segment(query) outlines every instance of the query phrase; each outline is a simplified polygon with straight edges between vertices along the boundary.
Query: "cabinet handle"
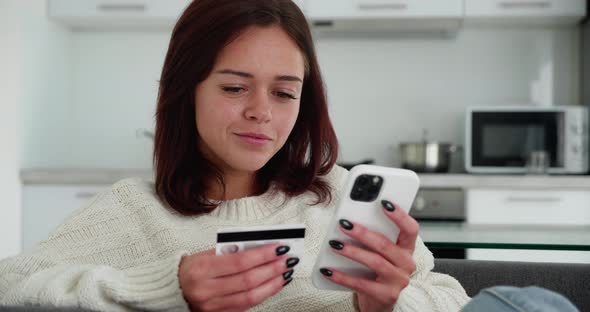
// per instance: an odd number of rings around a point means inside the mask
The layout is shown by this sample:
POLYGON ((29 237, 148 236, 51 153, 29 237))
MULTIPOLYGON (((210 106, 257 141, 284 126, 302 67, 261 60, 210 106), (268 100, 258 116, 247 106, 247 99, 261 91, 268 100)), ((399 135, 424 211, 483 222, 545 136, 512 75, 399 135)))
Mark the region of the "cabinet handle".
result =
POLYGON ((498 6, 503 9, 546 9, 551 7, 552 3, 548 1, 527 1, 529 2, 521 1, 503 1, 498 3, 498 6))
POLYGON ((146 11, 146 4, 136 3, 102 3, 97 5, 97 9, 100 11, 109 12, 142 12, 146 11))
POLYGON ((365 3, 359 3, 357 7, 358 7, 358 10, 363 10, 367 11, 372 10, 372 11, 379 10, 393 10, 400 11, 407 10, 408 6, 406 3, 376 3, 369 2, 365 3))
POLYGON ((506 198, 506 202, 530 202, 545 203, 549 203, 560 202, 562 199, 558 197, 538 197, 512 196, 506 198))
POLYGON ((97 194, 94 192, 77 192, 75 195, 76 198, 81 199, 86 199, 94 197, 97 194))

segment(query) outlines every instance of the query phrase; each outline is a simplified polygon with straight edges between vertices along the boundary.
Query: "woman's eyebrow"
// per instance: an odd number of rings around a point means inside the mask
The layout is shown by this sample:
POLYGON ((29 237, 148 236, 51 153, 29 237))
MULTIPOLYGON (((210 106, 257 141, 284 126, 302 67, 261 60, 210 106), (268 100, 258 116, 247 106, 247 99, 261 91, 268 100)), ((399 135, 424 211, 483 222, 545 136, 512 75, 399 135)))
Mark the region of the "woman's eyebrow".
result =
POLYGON ((216 73, 221 74, 227 74, 239 76, 245 78, 253 78, 253 75, 249 73, 228 69, 222 69, 224 70, 220 70, 216 71, 216 73))
MULTIPOLYGON (((227 74, 234 75, 245 78, 251 78, 255 77, 252 74, 245 72, 229 69, 223 69, 215 72, 215 73, 222 74, 227 74)), ((275 80, 284 81, 294 81, 303 83, 302 79, 296 76, 288 75, 279 75, 275 77, 275 80)))
POLYGON ((280 75, 275 77, 275 80, 286 81, 292 81, 299 82, 303 83, 302 79, 296 76, 286 75, 280 75))

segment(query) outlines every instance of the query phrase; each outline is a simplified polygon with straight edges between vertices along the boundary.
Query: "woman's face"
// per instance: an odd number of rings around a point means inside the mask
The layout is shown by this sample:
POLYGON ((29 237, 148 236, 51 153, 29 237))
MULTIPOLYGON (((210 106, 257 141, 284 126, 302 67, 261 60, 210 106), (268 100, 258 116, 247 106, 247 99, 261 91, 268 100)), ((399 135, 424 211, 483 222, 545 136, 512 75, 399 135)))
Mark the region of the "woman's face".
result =
POLYGON ((200 138, 199 147, 206 157, 221 169, 224 173, 235 172, 253 172, 263 167, 285 143, 296 121, 299 109, 304 73, 304 57, 296 44, 278 25, 269 27, 253 27, 249 28, 220 52, 209 76, 196 87, 195 97, 197 130, 200 138))

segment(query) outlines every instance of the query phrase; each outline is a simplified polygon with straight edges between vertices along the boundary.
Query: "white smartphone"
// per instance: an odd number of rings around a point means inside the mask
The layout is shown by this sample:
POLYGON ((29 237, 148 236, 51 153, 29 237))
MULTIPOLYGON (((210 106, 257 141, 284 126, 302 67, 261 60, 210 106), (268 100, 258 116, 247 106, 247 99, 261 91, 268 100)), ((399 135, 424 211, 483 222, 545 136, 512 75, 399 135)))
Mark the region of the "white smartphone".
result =
POLYGON ((353 244, 360 247, 364 247, 361 243, 344 234, 340 228, 339 220, 344 219, 361 224, 374 231, 379 232, 396 242, 400 230, 385 214, 381 202, 384 198, 407 212, 409 212, 419 187, 419 179, 416 173, 410 170, 370 165, 357 165, 350 170, 344 191, 340 196, 334 216, 330 223, 328 230, 312 272, 312 279, 314 286, 320 289, 351 291, 347 288, 334 283, 323 277, 319 270, 324 267, 330 267, 354 276, 362 277, 374 280, 377 276, 372 270, 359 263, 333 252, 329 244, 329 240, 337 240, 347 244, 353 244))

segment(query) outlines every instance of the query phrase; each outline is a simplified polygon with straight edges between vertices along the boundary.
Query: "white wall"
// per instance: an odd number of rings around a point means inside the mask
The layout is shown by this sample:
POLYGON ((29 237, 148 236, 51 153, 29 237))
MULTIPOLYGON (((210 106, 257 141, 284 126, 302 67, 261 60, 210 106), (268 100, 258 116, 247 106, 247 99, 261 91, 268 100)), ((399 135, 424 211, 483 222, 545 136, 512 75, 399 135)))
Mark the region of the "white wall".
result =
POLYGON ((397 145, 403 141, 422 141, 422 129, 428 129, 429 139, 463 144, 463 110, 470 105, 531 104, 530 90, 532 81, 538 79, 539 67, 549 54, 553 68, 560 80, 542 87, 548 88, 557 87, 553 104, 579 104, 578 84, 579 44, 579 30, 523 29, 499 29, 469 28, 462 30, 455 39, 407 39, 403 40, 347 39, 326 39, 318 41, 319 57, 328 87, 333 121, 342 146, 342 160, 353 161, 372 156, 380 164, 395 165, 399 163, 397 145))
MULTIPOLYGON (((342 147, 341 161, 355 161, 367 157, 375 158, 379 164, 396 165, 398 160, 395 148, 399 142, 421 140, 422 128, 429 129, 430 139, 463 143, 463 109, 469 105, 529 103, 531 83, 538 78, 541 61, 548 58, 555 64, 553 69, 562 86, 556 95, 555 104, 577 104, 579 100, 577 68, 579 61, 579 31, 574 29, 500 29, 467 27, 451 39, 431 38, 410 39, 392 38, 318 38, 317 45, 320 61, 328 88, 332 116, 342 147)), ((151 141, 145 138, 137 138, 134 131, 139 128, 152 128, 157 90, 157 83, 169 37, 169 32, 77 32, 70 35, 71 49, 63 53, 71 53, 71 86, 58 85, 58 88, 72 88, 70 103, 54 99, 47 103, 60 113, 49 112, 45 120, 36 119, 45 128, 54 131, 29 138, 23 167, 61 167, 151 168, 151 141), (56 151, 45 153, 52 144, 61 148, 67 155, 56 151), (50 124, 55 117, 58 121, 54 130, 50 124)))
POLYGON ((0 139, 2 152, 0 152, 0 196, 2 203, 0 210, 0 259, 18 253, 20 249, 20 186, 18 177, 19 165, 19 152, 18 132, 19 128, 18 117, 18 102, 22 92, 19 87, 19 82, 22 78, 19 69, 22 60, 18 46, 20 45, 19 35, 16 31, 16 8, 15 1, 0 0, 0 139))
POLYGON ((118 33, 94 32, 92 33, 77 33, 72 36, 73 70, 72 116, 71 125, 80 131, 73 132, 72 145, 77 147, 70 152, 69 165, 75 167, 144 168, 152 168, 152 141, 144 137, 137 137, 136 130, 141 129, 153 130, 159 77, 170 37, 170 32, 158 32, 154 33, 142 32, 118 33))
POLYGON ((71 105, 69 86, 71 82, 69 31, 62 27, 48 22, 46 18, 46 1, 32 0, 0 0, 0 140, 1 144, 0 161, 0 195, 2 199, 2 207, 0 211, 0 258, 20 252, 21 242, 21 186, 19 176, 19 170, 27 165, 50 166, 67 166, 69 159, 64 156, 69 154, 70 138, 71 105))
POLYGON ((580 58, 582 63, 580 67, 582 72, 581 77, 581 96, 582 102, 590 108, 590 23, 586 23, 581 32, 581 36, 582 40, 581 45, 582 52, 580 58))
POLYGON ((19 4, 21 12, 19 19, 22 29, 22 41, 19 47, 23 61, 19 68, 23 77, 21 84, 23 92, 20 104, 23 112, 23 120, 24 128, 22 134, 23 142, 22 161, 23 167, 69 167, 70 156, 72 148, 71 134, 77 131, 71 123, 73 104, 71 100, 72 66, 71 36, 70 31, 66 28, 51 22, 46 17, 46 1, 34 0, 20 0, 19 4))

